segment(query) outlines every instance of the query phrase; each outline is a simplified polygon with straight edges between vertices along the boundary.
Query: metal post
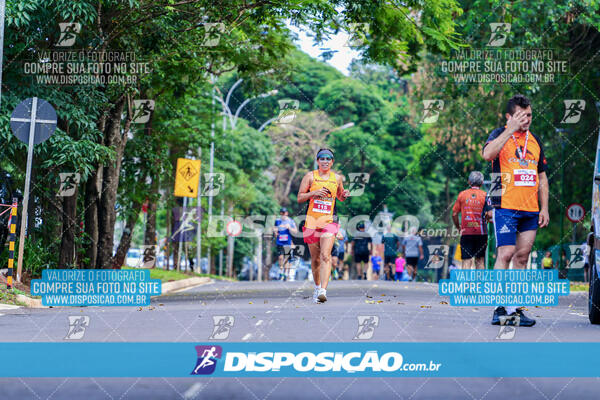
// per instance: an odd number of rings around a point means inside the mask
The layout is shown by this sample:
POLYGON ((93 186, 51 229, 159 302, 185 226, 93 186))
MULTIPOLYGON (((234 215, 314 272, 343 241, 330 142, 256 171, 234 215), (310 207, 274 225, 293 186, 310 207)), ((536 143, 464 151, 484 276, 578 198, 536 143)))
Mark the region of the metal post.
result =
POLYGON ((19 246, 17 266, 17 281, 20 283, 21 279, 25 236, 27 220, 29 195, 33 154, 35 131, 35 126, 38 98, 33 96, 30 124, 27 161, 25 187, 23 201, 21 223, 19 241, 19 246))
MULTIPOLYGON (((232 278, 234 274, 233 269, 234 247, 234 237, 228 235, 227 240, 227 276, 232 278)), ((228 212, 232 215, 233 215, 233 206, 229 206, 228 212)))
POLYGON ((263 268, 262 255, 262 248, 263 244, 262 237, 262 232, 259 232, 257 236, 258 243, 257 250, 257 278, 258 282, 262 282, 262 272, 263 268))
POLYGON ((7 288, 11 289, 13 285, 13 275, 14 259, 15 237, 16 228, 17 210, 17 199, 13 197, 12 201, 11 212, 9 219, 9 249, 8 260, 7 283, 7 288))
MULTIPOLYGON (((561 144, 561 183, 560 200, 561 210, 564 203, 564 188, 565 178, 564 171, 565 173, 564 166, 564 152, 565 144, 562 135, 560 136, 561 144)), ((559 269, 561 270, 564 268, 562 254, 563 245, 564 227, 564 216, 562 212, 560 214, 560 239, 559 244, 560 248, 559 253, 559 269)))
MULTIPOLYGON (((222 276, 223 274, 223 249, 219 250, 219 276, 222 276)), ((225 200, 221 199, 221 220, 225 220, 223 219, 224 213, 224 201, 225 200)))
MULTIPOLYGON (((208 210, 208 222, 210 226, 212 219, 212 212, 213 200, 212 196, 213 184, 214 157, 214 129, 215 127, 214 118, 212 118, 211 123, 211 142, 210 147, 209 170, 209 174, 210 178, 209 183, 208 210)), ((211 251, 210 246, 207 246, 207 252, 208 270, 209 274, 212 271, 211 266, 211 251)), ((212 76, 213 89, 212 90, 212 103, 213 115, 214 117, 215 92, 215 88, 214 86, 216 82, 214 76, 212 76)))
POLYGON ((184 237, 185 231, 182 231, 182 227, 181 225, 184 219, 187 203, 187 197, 183 197, 183 207, 180 214, 179 235, 178 252, 178 256, 176 261, 177 263, 176 270, 180 272, 180 264, 182 249, 182 241, 185 236, 184 237))
MULTIPOLYGON (((202 180, 201 179, 201 173, 199 173, 199 186, 198 184, 199 189, 197 195, 196 217, 197 221, 196 238, 196 262, 199 267, 199 271, 202 272, 201 265, 201 241, 202 243, 201 234, 201 226, 202 218, 201 207, 202 207, 201 200, 201 192, 202 188, 201 184, 202 180)), ((201 146, 198 149, 198 159, 201 160, 201 146)), ((213 93, 214 95, 214 88, 213 93)), ((214 105, 214 98, 213 103, 214 105)))

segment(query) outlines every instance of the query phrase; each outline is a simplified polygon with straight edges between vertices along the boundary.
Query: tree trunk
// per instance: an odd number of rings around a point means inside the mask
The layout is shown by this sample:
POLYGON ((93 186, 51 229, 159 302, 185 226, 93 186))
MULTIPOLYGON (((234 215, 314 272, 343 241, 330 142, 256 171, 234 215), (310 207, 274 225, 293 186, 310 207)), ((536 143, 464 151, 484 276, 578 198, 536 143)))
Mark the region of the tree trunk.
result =
POLYGON ((134 202, 132 205, 131 212, 128 216, 126 222, 124 230, 122 235, 115 255, 112 264, 113 268, 120 268, 124 265, 127 253, 130 247, 134 229, 137 221, 139 217, 139 212, 141 205, 139 202, 134 202))
MULTIPOLYGON (((156 222, 157 202, 155 201, 149 200, 148 203, 146 224, 145 228, 144 243, 146 245, 157 245, 156 222)), ((158 182, 154 178, 151 188, 150 199, 158 198, 158 182)))
POLYGON ((121 128, 121 121, 125 103, 125 97, 123 96, 116 102, 109 115, 104 133, 105 140, 104 145, 115 150, 115 160, 104 166, 102 182, 102 195, 100 199, 98 211, 99 230, 97 268, 109 268, 113 265, 112 258, 114 227, 116 220, 116 213, 115 208, 117 193, 119 182, 119 176, 123 153, 127 139, 127 134, 131 121, 131 112, 129 112, 129 116, 124 128, 121 128))
MULTIPOLYGON (((99 235, 98 220, 98 214, 102 174, 103 176, 103 165, 98 165, 87 179, 85 187, 84 216, 84 220, 86 239, 86 245, 85 256, 87 259, 86 267, 90 269, 96 267, 99 235)), ((98 130, 104 133, 107 117, 107 113, 102 113, 98 123, 98 130)))
POLYGON ((283 195, 280 198, 280 202, 282 205, 289 204, 289 194, 291 190, 291 186, 296 174, 298 170, 298 165, 294 162, 294 166, 290 176, 289 177, 285 187, 283 195))
POLYGON ((76 218, 78 190, 78 186, 77 186, 73 195, 68 197, 63 197, 62 202, 62 232, 58 266, 61 268, 69 268, 73 267, 75 260, 75 237, 78 228, 76 218))
MULTIPOLYGON (((150 192, 148 195, 149 200, 148 201, 147 217, 145 229, 144 242, 145 245, 157 245, 156 228, 156 217, 157 201, 159 197, 158 190, 159 178, 156 176, 150 175, 151 181, 150 192)), ((154 112, 151 112, 148 121, 145 125, 144 132, 144 136, 149 143, 154 143, 153 134, 153 122, 154 112)), ((143 158, 148 155, 142 155, 143 158)), ((146 97, 145 93, 143 97, 146 97)))
POLYGON ((98 187, 100 170, 100 167, 90 175, 85 185, 85 211, 84 215, 85 221, 85 230, 87 243, 85 253, 87 260, 86 266, 91 269, 96 265, 98 244, 98 214, 99 192, 98 187))

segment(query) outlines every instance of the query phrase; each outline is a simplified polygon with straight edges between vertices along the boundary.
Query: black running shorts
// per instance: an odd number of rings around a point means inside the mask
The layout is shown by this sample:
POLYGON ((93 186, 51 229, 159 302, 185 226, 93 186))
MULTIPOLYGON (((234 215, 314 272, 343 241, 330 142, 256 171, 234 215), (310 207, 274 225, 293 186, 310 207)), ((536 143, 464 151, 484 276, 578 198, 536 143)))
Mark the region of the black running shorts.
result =
POLYGON ((461 259, 481 258, 485 256, 487 244, 488 235, 464 235, 460 237, 461 255, 461 259))

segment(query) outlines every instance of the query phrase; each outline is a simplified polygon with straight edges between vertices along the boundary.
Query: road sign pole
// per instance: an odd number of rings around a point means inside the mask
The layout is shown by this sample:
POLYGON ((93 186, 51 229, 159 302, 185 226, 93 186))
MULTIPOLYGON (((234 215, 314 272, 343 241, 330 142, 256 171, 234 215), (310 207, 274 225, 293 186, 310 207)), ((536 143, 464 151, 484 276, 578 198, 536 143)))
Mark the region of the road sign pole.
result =
POLYGON ((27 219, 31 172, 32 166, 35 132, 37 105, 38 97, 33 97, 30 123, 26 174, 25 186, 22 209, 21 223, 19 241, 19 248, 17 264, 17 273, 16 278, 18 282, 21 282, 22 267, 24 250, 24 243, 27 219))
MULTIPOLYGON (((201 232, 202 214, 201 209, 202 205, 201 200, 201 171, 198 176, 199 181, 198 185, 199 189, 197 193, 197 198, 196 217, 197 221, 196 238, 196 256, 197 264, 199 268, 200 272, 202 272, 201 267, 201 244, 202 240, 201 236, 201 232)), ((198 159, 202 160, 201 159, 201 147, 198 148, 198 159)))
POLYGON ((183 206, 182 210, 180 214, 180 226, 178 249, 177 266, 176 270, 180 272, 180 264, 182 249, 182 241, 185 237, 185 231, 181 231, 181 225, 183 222, 185 215, 187 203, 187 197, 183 197, 183 206))

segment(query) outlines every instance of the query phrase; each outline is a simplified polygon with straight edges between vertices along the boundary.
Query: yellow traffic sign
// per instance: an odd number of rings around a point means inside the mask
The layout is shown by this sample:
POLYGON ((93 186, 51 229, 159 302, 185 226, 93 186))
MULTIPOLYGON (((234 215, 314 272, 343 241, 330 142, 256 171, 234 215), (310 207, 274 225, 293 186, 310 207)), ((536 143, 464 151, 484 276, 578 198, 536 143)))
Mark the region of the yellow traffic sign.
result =
POLYGON ((200 169, 201 161, 182 158, 177 159, 176 177, 175 182, 174 195, 180 197, 197 197, 198 192, 200 169))

